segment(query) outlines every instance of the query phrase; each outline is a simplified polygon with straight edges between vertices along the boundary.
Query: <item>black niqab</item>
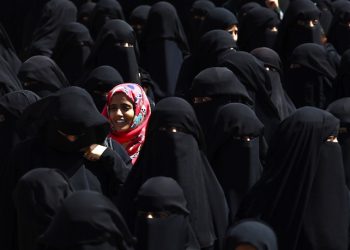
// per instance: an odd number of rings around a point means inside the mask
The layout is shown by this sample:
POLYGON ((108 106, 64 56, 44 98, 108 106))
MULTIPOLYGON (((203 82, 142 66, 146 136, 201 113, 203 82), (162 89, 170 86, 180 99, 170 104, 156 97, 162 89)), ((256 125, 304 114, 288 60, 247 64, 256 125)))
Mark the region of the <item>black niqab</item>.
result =
POLYGON ((60 89, 67 87, 70 85, 64 74, 57 64, 51 59, 45 56, 33 56, 24 62, 21 67, 19 71, 18 76, 22 83, 25 89, 30 90, 42 97, 46 96, 55 92, 60 89))
POLYGON ((240 221, 234 225, 228 230, 224 250, 230 250, 235 249, 241 244, 254 246, 256 250, 278 250, 278 243, 277 238, 272 228, 266 224, 260 221, 251 219, 240 221))
POLYGON ((64 201, 61 207, 58 211, 49 227, 43 235, 39 238, 40 243, 46 246, 50 249, 67 250, 120 250, 132 250, 135 242, 126 225, 123 218, 111 201, 99 193, 88 191, 80 191, 72 194, 64 201))
POLYGON ((97 3, 88 1, 81 5, 80 6, 78 9, 77 18, 77 22, 82 23, 85 27, 89 28, 89 19, 97 3))
POLYGON ((196 118, 195 113, 190 104, 181 98, 169 97, 158 102, 151 116, 146 137, 147 139, 140 153, 139 158, 130 173, 122 191, 120 205, 125 216, 131 223, 135 220, 134 217, 135 209, 131 203, 136 195, 138 189, 147 179, 157 176, 167 176, 175 179, 183 189, 190 213, 190 218, 191 224, 201 248, 212 247, 215 245, 221 245, 227 225, 228 215, 227 207, 224 194, 205 156, 202 151, 204 147, 204 143, 199 123, 196 118), (176 132, 171 132, 175 128, 176 132))
POLYGON ((36 29, 33 34, 33 38, 28 52, 28 57, 38 55, 51 56, 56 43, 57 38, 62 27, 66 24, 76 21, 77 9, 74 4, 70 1, 66 0, 50 0, 44 7, 41 18, 38 24, 36 29))
POLYGON ((85 26, 77 22, 73 22, 63 26, 57 40, 57 42, 53 52, 52 58, 62 70, 70 83, 76 84, 82 75, 85 62, 90 54, 90 52, 93 42, 88 30, 85 26))
POLYGON ((334 97, 334 84, 336 75, 336 71, 330 63, 327 52, 323 46, 310 43, 299 45, 292 53, 290 60, 290 66, 286 73, 286 89, 289 95, 297 107, 308 106, 312 106, 320 108, 326 108, 333 99, 334 97))
POLYGON ((100 32, 86 65, 87 69, 90 70, 99 66, 106 65, 114 67, 121 75, 125 82, 139 83, 140 81, 139 77, 138 58, 138 47, 135 32, 129 24, 122 20, 108 20, 100 32))
POLYGON ((219 109, 213 123, 213 128, 210 134, 208 149, 209 160, 218 179, 225 193, 226 198, 230 211, 230 222, 233 223, 241 201, 248 191, 257 181, 260 177, 262 170, 262 166, 260 162, 259 145, 259 137, 262 136, 264 127, 251 108, 241 103, 232 103, 226 105, 219 109))
POLYGON ((37 168, 39 169, 34 169, 25 174, 18 182, 14 194, 14 200, 17 213, 18 235, 19 248, 29 250, 37 250, 37 240, 40 235, 45 232, 47 228, 50 224, 55 214, 62 204, 64 199, 73 192, 73 190, 69 183, 69 181, 63 173, 55 169, 37 168))
POLYGON ((339 126, 339 121, 334 116, 327 112, 313 107, 303 107, 284 120, 275 131, 274 138, 270 144, 267 165, 261 178, 246 197, 240 210, 240 218, 246 218, 259 217, 273 227, 278 237, 281 249, 289 250, 294 249, 348 249, 349 212, 348 191, 346 186, 341 153, 341 149, 338 143, 327 141, 328 136, 336 136, 339 126))
POLYGON ((189 213, 186 207, 187 207, 185 196, 181 188, 176 181, 171 178, 159 176, 148 179, 140 188, 135 201, 138 213, 136 221, 135 229, 138 240, 137 249, 144 250, 160 250, 167 249, 172 250, 195 249, 199 249, 198 243, 196 241, 192 242, 190 241, 195 239, 188 217, 189 213))

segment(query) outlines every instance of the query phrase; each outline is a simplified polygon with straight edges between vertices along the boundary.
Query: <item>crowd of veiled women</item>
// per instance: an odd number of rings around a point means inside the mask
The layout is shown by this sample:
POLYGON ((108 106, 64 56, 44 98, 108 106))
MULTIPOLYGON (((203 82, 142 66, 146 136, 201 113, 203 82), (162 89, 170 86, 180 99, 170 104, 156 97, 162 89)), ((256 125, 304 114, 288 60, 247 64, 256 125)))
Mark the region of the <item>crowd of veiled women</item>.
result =
POLYGON ((350 250, 350 2, 346 0, 261 0, 196 1, 88 0, 12 0, 1 3, 0 17, 0 250, 7 250, 319 250, 350 250))

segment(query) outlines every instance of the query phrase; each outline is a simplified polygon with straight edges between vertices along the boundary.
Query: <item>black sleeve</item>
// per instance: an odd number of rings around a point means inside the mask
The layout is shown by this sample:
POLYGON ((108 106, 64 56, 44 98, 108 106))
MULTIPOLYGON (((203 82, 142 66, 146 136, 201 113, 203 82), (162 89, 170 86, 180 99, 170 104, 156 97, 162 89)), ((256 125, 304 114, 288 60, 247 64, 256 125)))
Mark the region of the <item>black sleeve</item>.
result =
POLYGON ((107 148, 103 153, 98 161, 94 162, 88 161, 86 159, 86 165, 89 170, 96 176, 101 184, 103 194, 108 197, 113 201, 116 201, 116 198, 121 188, 125 181, 130 170, 125 164, 121 158, 116 152, 111 149, 107 147, 107 148))

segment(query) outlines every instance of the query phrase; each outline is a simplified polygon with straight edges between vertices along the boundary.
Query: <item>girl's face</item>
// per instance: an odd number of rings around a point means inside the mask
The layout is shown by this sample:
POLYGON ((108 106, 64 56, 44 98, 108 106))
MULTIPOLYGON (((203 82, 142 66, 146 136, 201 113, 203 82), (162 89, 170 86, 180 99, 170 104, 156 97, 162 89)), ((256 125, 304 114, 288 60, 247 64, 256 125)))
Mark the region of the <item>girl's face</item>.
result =
POLYGON ((110 122, 111 122, 113 130, 119 132, 127 131, 130 127, 132 124, 134 117, 135 114, 133 104, 131 101, 125 94, 121 93, 116 93, 112 98, 108 108, 110 122))

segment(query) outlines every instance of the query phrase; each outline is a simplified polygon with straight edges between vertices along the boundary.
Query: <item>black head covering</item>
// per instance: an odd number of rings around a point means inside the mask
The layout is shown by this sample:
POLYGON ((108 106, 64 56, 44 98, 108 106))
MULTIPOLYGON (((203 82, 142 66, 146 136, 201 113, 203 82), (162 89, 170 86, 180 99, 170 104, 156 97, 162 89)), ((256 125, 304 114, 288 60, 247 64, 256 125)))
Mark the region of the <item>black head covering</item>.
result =
POLYGON ((273 48, 278 31, 271 31, 271 28, 278 27, 280 21, 279 20, 277 13, 270 9, 262 7, 257 7, 247 12, 244 18, 240 21, 239 25, 238 40, 238 45, 239 49, 249 52, 254 49, 260 47, 266 47, 273 48))
POLYGON ((92 69, 102 65, 108 65, 114 67, 122 76, 125 82, 139 83, 139 72, 137 59, 138 55, 138 47, 135 33, 129 24, 122 20, 108 20, 105 24, 100 32, 90 56, 87 62, 87 68, 92 69), (126 42, 130 45, 125 46, 126 42))
POLYGON ((215 7, 217 8, 210 9, 206 17, 201 26, 201 33, 202 35, 209 31, 218 29, 221 30, 228 30, 231 26, 236 25, 238 26, 238 21, 235 15, 227 9, 219 7, 215 7))
POLYGON ((45 232, 47 228, 50 224, 54 216, 66 197, 73 192, 73 190, 69 183, 69 181, 63 173, 55 169, 38 168, 30 171, 23 176, 18 182, 14 194, 14 201, 17 212, 18 234, 18 240, 20 249, 24 249, 33 250, 37 249, 37 240, 40 235, 45 232))
POLYGON ((260 177, 262 170, 262 166, 260 162, 259 145, 259 137, 262 136, 264 126, 256 116, 253 110, 249 107, 240 103, 232 103, 226 105, 219 109, 213 123, 213 127, 210 135, 208 147, 208 153, 210 162, 219 181, 224 190, 230 211, 230 216, 231 222, 233 222, 240 203, 248 191, 256 182, 260 177))
POLYGON ((36 29, 33 34, 33 38, 29 50, 28 57, 32 56, 39 55, 51 56, 53 50, 55 46, 57 38, 61 29, 65 24, 76 21, 77 9, 74 4, 70 1, 66 0, 49 0, 43 10, 41 18, 36 29))
POLYGON ((226 240, 224 250, 230 250, 235 249, 241 244, 247 244, 253 246, 257 250, 278 250, 278 244, 276 235, 272 228, 263 222, 251 219, 245 220, 239 222, 233 226, 229 229, 226 236, 226 240))
POLYGON ((34 93, 30 91, 24 90, 20 90, 9 93, 1 97, 0 98, 0 149, 1 153, 0 156, 1 168, 3 169, 7 166, 10 156, 12 150, 22 139, 20 134, 18 134, 17 127, 17 121, 20 117, 25 109, 31 104, 41 99, 34 93))
POLYGON ((13 71, 17 74, 21 64, 21 62, 17 55, 15 50, 9 37, 4 27, 0 24, 0 55, 8 64, 12 70, 13 71))
POLYGON ((350 156, 349 152, 350 148, 350 98, 346 97, 335 101, 330 104, 327 109, 327 110, 340 120, 340 128, 338 138, 339 144, 341 145, 342 149, 343 160, 345 172, 346 182, 348 187, 350 188, 350 156))
POLYGON ((180 96, 184 96, 188 97, 188 92, 192 84, 194 77, 206 68, 218 66, 217 64, 219 59, 227 53, 235 48, 236 48, 236 44, 231 35, 227 32, 223 30, 213 30, 208 32, 200 38, 199 42, 193 54, 185 59, 181 68, 176 88, 176 93, 180 96))
POLYGON ((274 138, 270 144, 266 167, 261 178, 248 195, 241 208, 240 218, 246 218, 259 217, 273 227, 278 237, 281 249, 289 250, 294 249, 348 249, 348 225, 349 213, 348 190, 346 186, 340 146, 336 143, 327 141, 328 136, 336 136, 339 126, 339 121, 334 116, 327 112, 313 107, 303 107, 284 120, 275 131, 274 138))
POLYGON ((346 97, 350 96, 350 88, 349 84, 350 80, 350 70, 349 72, 350 66, 350 48, 349 50, 345 51, 341 58, 341 60, 340 65, 337 71, 336 83, 335 88, 335 99, 337 99, 342 97, 346 97))
POLYGON ((4 95, 13 91, 15 91, 23 89, 22 85, 20 81, 17 77, 16 73, 6 61, 1 56, 0 58, 0 96, 4 95))
POLYGON ((75 84, 82 75, 84 65, 90 53, 93 42, 88 29, 83 25, 77 22, 73 22, 66 25, 62 27, 61 31, 57 39, 57 42, 53 52, 52 58, 58 65, 62 70, 70 83, 75 84))
POLYGON ((89 27, 91 35, 95 40, 98 35, 98 34, 104 25, 108 20, 115 19, 120 19, 125 20, 122 7, 117 0, 99 0, 96 4, 92 13, 89 19, 90 24, 89 27))
POLYGON ((102 111, 106 103, 106 95, 111 89, 117 85, 125 82, 119 72, 114 68, 110 66, 104 65, 98 67, 91 71, 86 80, 83 86, 90 94, 94 100, 95 104, 99 111, 103 112, 102 111))
POLYGON ((314 43, 321 44, 321 36, 322 32, 321 27, 319 23, 312 28, 310 28, 297 24, 298 19, 299 20, 303 21, 319 19, 320 11, 317 7, 312 1, 308 0, 298 0, 294 1, 291 1, 280 25, 276 42, 276 50, 279 54, 284 64, 294 49, 301 44, 306 43, 314 43))
POLYGON ((193 232, 188 219, 189 212, 186 207, 186 200, 183 192, 181 188, 174 179, 166 177, 154 177, 149 179, 140 187, 136 200, 135 200, 138 213, 136 221, 135 229, 138 240, 137 249, 144 250, 170 249, 177 250, 188 249, 189 245, 194 245, 193 247, 199 248, 198 243, 189 241, 195 239, 193 232))
POLYGON ((326 35, 328 34, 331 26, 334 15, 334 11, 332 7, 332 1, 330 0, 311 0, 314 2, 321 12, 320 17, 320 23, 326 35))
POLYGON ((331 65, 327 55, 327 52, 323 46, 310 43, 299 45, 292 53, 290 60, 290 66, 286 73, 286 89, 289 95, 297 107, 308 106, 313 106, 321 108, 326 108, 327 106, 334 97, 334 84, 336 75, 336 71, 331 65))
POLYGON ((91 14, 93 11, 95 7, 96 3, 94 2, 88 1, 81 5, 80 6, 78 9, 77 18, 77 22, 82 23, 84 26, 89 27, 89 21, 91 14))
POLYGON ((94 143, 102 143, 109 132, 109 123, 99 112, 96 108, 90 95, 84 90, 78 87, 68 87, 37 102, 29 107, 23 115, 21 119, 21 123, 24 129, 32 129, 41 133, 46 133, 47 144, 60 151, 67 152, 77 151, 94 143), (74 142, 70 142, 63 137, 57 130, 69 135, 76 135, 80 138, 74 142))
POLYGON ((197 44, 201 34, 201 26, 206 17, 210 10, 215 8, 215 7, 214 3, 208 0, 198 0, 193 3, 193 4, 190 11, 189 24, 189 28, 190 32, 188 33, 188 37, 191 45, 191 49, 194 49, 196 45, 197 44))
POLYGON ((51 59, 45 56, 33 56, 27 60, 23 63, 18 74, 19 79, 22 81, 24 88, 32 91, 42 97, 48 95, 57 91, 58 90, 69 86, 69 83, 64 74, 56 63, 51 59))
POLYGON ((133 250, 134 240, 117 208, 113 204, 113 203, 101 194, 96 192, 86 191, 80 191, 72 194, 65 200, 55 216, 52 222, 44 234, 40 237, 39 241, 50 249, 67 250, 133 250))
POLYGON ((328 41, 333 44, 336 49, 341 56, 346 50, 350 48, 349 44, 350 42, 350 30, 348 24, 350 21, 350 2, 340 0, 333 3, 333 11, 334 15, 330 29, 328 35, 328 41))
POLYGON ((261 61, 262 61, 269 77, 271 81, 272 92, 271 93, 271 100, 274 104, 278 110, 281 119, 285 118, 295 111, 295 106, 285 91, 283 87, 282 76, 283 70, 283 66, 279 56, 274 50, 264 47, 254 49, 251 53, 253 55, 261 61))
POLYGON ((259 61, 252 55, 246 52, 241 51, 235 52, 228 53, 221 59, 220 66, 225 66, 235 73, 239 80, 243 83, 254 102, 254 108, 258 118, 262 121, 265 126, 265 136, 268 142, 269 141, 274 130, 277 125, 282 118, 272 98, 273 94, 272 93, 277 90, 272 88, 271 80, 268 75, 262 63, 259 61))
POLYGON ((130 221, 134 222, 134 209, 132 203, 138 189, 147 179, 156 176, 167 176, 175 179, 183 189, 190 215, 191 224, 201 248, 214 246, 214 242, 221 244, 226 229, 228 216, 224 194, 206 158, 202 152, 204 145, 201 129, 191 105, 181 98, 173 97, 169 97, 158 102, 151 116, 146 137, 146 141, 142 149, 138 160, 132 169, 125 184, 122 193, 120 204, 123 208, 122 210, 130 221), (175 127, 177 132, 172 132, 175 127))
POLYGON ((148 17, 151 7, 152 6, 146 5, 140 5, 133 10, 129 18, 129 23, 133 28, 138 37, 138 39, 142 39, 143 38, 142 36, 144 32, 145 26, 147 22, 148 17))
POLYGON ((249 105, 253 105, 253 101, 250 97, 243 84, 238 79, 232 71, 224 67, 211 67, 213 68, 208 68, 200 72, 194 79, 190 91, 190 95, 192 100, 192 104, 204 133, 207 138, 210 133, 214 118, 218 109, 227 103, 236 102, 244 103, 249 105), (202 98, 204 97, 208 97, 212 100, 202 101, 196 101, 196 98, 202 98))
POLYGON ((188 46, 186 36, 176 10, 170 3, 161 1, 153 5, 150 11, 145 28, 143 45, 144 49, 141 60, 143 67, 149 72, 153 79, 157 84, 158 88, 162 91, 163 95, 162 97, 174 95, 179 72, 183 61, 184 56, 188 53, 188 46))
POLYGON ((250 2, 243 4, 241 8, 240 7, 238 14, 237 12, 237 17, 239 21, 239 23, 244 22, 244 18, 246 17, 247 13, 255 8, 259 8, 262 7, 261 5, 256 2, 252 1, 253 2, 250 2))

